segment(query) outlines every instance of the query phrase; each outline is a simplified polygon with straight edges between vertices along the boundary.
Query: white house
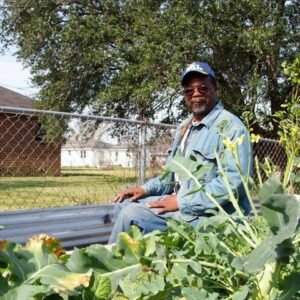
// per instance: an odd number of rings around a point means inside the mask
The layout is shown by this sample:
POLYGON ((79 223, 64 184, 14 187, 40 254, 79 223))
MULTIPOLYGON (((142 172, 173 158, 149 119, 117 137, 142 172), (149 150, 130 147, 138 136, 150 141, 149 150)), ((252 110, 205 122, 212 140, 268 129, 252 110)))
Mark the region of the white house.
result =
POLYGON ((92 139, 86 142, 70 139, 66 144, 62 146, 61 157, 61 166, 64 167, 97 167, 95 168, 118 166, 125 168, 133 168, 135 164, 133 152, 129 151, 127 146, 123 145, 115 145, 92 139))

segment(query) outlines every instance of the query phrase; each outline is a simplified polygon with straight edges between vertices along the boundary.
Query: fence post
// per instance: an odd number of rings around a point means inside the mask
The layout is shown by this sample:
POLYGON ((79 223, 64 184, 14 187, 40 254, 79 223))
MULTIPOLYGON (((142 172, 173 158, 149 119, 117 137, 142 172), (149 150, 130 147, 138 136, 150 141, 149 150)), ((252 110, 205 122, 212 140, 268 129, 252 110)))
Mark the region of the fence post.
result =
POLYGON ((140 142, 141 148, 140 146, 139 165, 139 169, 138 184, 141 185, 145 182, 145 178, 146 160, 146 154, 147 156, 146 149, 146 143, 147 127, 147 123, 145 123, 141 125, 140 132, 140 142))

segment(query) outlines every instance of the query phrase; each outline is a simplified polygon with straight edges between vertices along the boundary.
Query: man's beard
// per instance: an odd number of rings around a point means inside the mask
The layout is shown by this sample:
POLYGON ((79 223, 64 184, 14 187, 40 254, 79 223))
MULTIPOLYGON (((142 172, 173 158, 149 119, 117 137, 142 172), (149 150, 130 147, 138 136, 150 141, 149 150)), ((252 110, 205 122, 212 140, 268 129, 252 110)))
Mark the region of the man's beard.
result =
POLYGON ((208 104, 206 101, 202 101, 196 106, 192 105, 191 108, 192 113, 196 115, 201 115, 205 113, 206 113, 208 104))
POLYGON ((207 107, 206 106, 205 104, 204 106, 203 106, 192 108, 192 113, 196 115, 200 115, 199 114, 201 115, 206 112, 207 107))

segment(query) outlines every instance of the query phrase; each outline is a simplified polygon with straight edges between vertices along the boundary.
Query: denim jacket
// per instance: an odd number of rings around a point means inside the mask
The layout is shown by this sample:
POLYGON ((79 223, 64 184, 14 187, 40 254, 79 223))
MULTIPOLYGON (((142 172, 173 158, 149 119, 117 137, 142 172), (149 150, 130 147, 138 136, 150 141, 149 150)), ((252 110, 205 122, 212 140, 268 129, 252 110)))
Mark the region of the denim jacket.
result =
MULTIPOLYGON (((224 137, 234 142, 238 138, 244 135, 244 140, 238 147, 238 153, 242 174, 247 175, 252 175, 253 162, 252 153, 252 148, 250 143, 248 131, 239 118, 227 111, 219 101, 211 111, 197 126, 193 126, 189 135, 189 141, 186 147, 185 155, 193 154, 201 164, 213 163, 213 167, 200 181, 208 193, 214 196, 221 206, 229 213, 234 212, 234 209, 228 198, 228 193, 221 177, 214 152, 214 148, 220 157, 223 152, 222 161, 222 166, 227 172, 232 190, 238 198, 241 209, 247 214, 250 212, 250 205, 245 192, 240 176, 236 167, 236 163, 231 152, 225 148, 223 143, 224 137), (226 129, 220 136, 219 124, 224 121, 228 122, 226 129)), ((209 216, 208 209, 214 209, 215 206, 203 191, 188 195, 188 192, 195 188, 195 183, 190 179, 180 183, 180 188, 177 195, 177 199, 179 210, 175 215, 176 218, 190 221, 199 217, 209 216)), ((145 183, 143 187, 147 196, 172 194, 173 190, 174 174, 170 174, 169 177, 163 180, 159 177, 154 178, 145 183)), ((191 116, 177 128, 171 152, 167 162, 171 161, 180 145, 181 134, 183 126, 191 122, 192 116, 191 116)))

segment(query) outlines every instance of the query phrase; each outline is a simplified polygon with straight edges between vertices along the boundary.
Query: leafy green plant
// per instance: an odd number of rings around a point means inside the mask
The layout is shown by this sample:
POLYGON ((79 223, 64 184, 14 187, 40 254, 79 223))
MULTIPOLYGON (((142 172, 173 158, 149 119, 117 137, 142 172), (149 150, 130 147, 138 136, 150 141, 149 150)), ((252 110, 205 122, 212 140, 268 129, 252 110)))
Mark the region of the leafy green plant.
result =
MULTIPOLYGON (((292 171, 299 148, 295 143, 296 134, 289 120, 280 123, 282 130, 281 138, 289 156, 288 165, 282 183, 278 177, 272 176, 265 181, 259 180, 257 187, 257 193, 261 209, 261 216, 256 212, 248 185, 250 178, 246 175, 240 174, 247 194, 254 210, 254 218, 250 218, 241 211, 218 153, 214 153, 231 202, 236 209, 236 213, 231 215, 225 212, 214 197, 208 194, 198 180, 211 166, 199 165, 193 156, 185 158, 178 152, 165 172, 176 172, 181 180, 192 179, 195 183, 195 189, 189 192, 203 191, 215 205, 216 210, 210 212, 214 215, 195 228, 184 222, 168 219, 168 232, 155 231, 143 237, 137 227, 132 227, 129 233, 121 233, 115 246, 110 249, 102 245, 94 245, 81 249, 76 249, 70 254, 66 254, 56 240, 43 235, 29 240, 27 245, 23 246, 5 241, 0 241, 0 300, 43 299, 100 300, 109 299, 195 299, 270 300, 277 299, 282 300, 300 299, 300 231, 299 224, 300 206, 291 189, 292 171)), ((233 142, 224 137, 225 151, 231 151, 236 160, 236 167, 240 168, 236 149, 242 138, 233 142)), ((289 113, 298 113, 298 103, 291 105, 289 113)), ((297 118, 292 122, 298 122, 297 118)))
POLYGON ((288 79, 292 82, 293 86, 291 94, 291 101, 286 104, 282 105, 283 110, 277 112, 275 115, 279 124, 279 133, 280 140, 283 144, 285 148, 288 159, 287 166, 283 179, 283 185, 289 189, 293 188, 299 184, 300 180, 299 172, 300 150, 299 139, 300 141, 300 96, 299 92, 300 76, 300 55, 298 55, 293 64, 287 65, 288 64, 283 64, 285 74, 287 75, 288 79), (298 174, 294 172, 298 170, 298 174))
POLYGON ((236 222, 237 217, 221 214, 213 216, 196 229, 186 223, 171 219, 168 221, 169 231, 164 233, 156 231, 143 237, 137 228, 133 227, 129 233, 120 234, 118 243, 110 250, 100 244, 81 249, 76 249, 70 254, 64 254, 57 257, 53 254, 54 249, 46 246, 46 240, 39 238, 32 239, 25 247, 7 242, 1 244, 0 260, 1 266, 1 299, 25 299, 48 299, 184 299, 291 299, 299 293, 300 263, 300 232, 297 224, 299 213, 299 204, 294 197, 285 192, 281 183, 276 178, 270 178, 263 186, 260 192, 261 206, 263 217, 256 218, 253 222, 248 221, 259 242, 253 248, 244 237, 252 238, 243 222, 236 222))
POLYGON ((52 243, 48 243, 44 238, 33 237, 28 242, 26 246, 24 246, 6 241, 1 241, 0 246, 0 262, 1 266, 0 289, 0 296, 2 300, 23 299, 42 299, 52 294, 59 294, 64 298, 69 295, 79 295, 77 289, 82 286, 87 286, 89 282, 91 271, 79 274, 71 272, 62 261, 58 259, 55 255, 57 248, 55 239, 50 239, 52 243))
MULTIPOLYGON (((118 243, 110 250, 100 244, 81 249, 76 249, 70 254, 65 254, 58 241, 44 235, 32 238, 25 247, 4 241, 0 245, 1 284, 0 293, 1 299, 29 299, 192 299, 296 299, 299 295, 300 259, 300 232, 298 224, 299 212, 299 204, 295 197, 287 192, 286 187, 275 177, 270 177, 259 189, 258 193, 261 209, 261 217, 256 213, 252 221, 239 209, 237 200, 232 190, 219 156, 215 153, 218 164, 229 194, 229 199, 237 210, 236 214, 229 215, 224 211, 215 198, 208 194, 198 180, 202 176, 208 171, 211 165, 199 165, 194 157, 184 157, 178 152, 165 172, 177 172, 181 180, 194 179, 196 188, 190 194, 201 190, 206 193, 218 210, 202 224, 195 228, 186 223, 171 219, 168 221, 169 231, 164 233, 156 231, 143 237, 137 227, 133 227, 129 233, 120 233, 118 243)), ((231 142, 225 141, 226 151, 231 151, 234 156, 238 155, 236 149, 240 141, 231 142)), ((240 173, 251 202, 252 200, 248 185, 248 178, 240 173)), ((235 160, 238 168, 238 159, 235 160)))

